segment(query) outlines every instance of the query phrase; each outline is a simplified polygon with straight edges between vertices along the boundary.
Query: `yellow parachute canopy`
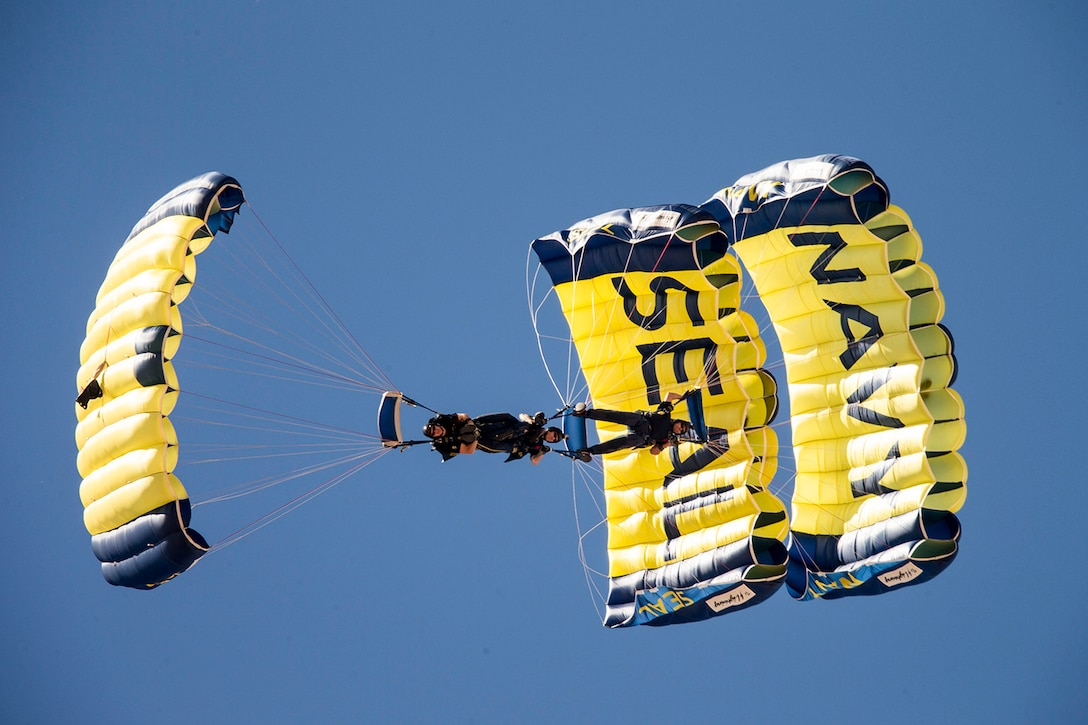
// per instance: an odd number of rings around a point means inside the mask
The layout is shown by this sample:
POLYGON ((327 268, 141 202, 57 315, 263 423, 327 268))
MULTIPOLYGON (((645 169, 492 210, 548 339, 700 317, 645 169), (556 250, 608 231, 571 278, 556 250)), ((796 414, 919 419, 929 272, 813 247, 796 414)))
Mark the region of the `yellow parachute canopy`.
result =
POLYGON ((920 260, 922 244, 906 212, 890 203, 886 186, 866 163, 840 155, 788 161, 743 178, 702 205, 714 214, 749 273, 772 320, 782 348, 788 381, 796 472, 791 515, 791 594, 802 599, 876 593, 932 578, 949 564, 957 552, 960 526, 954 513, 965 503, 967 467, 958 450, 966 438, 963 401, 950 386, 957 374, 951 335, 940 323, 945 305, 933 270, 920 260))
POLYGON ((208 173, 181 185, 157 202, 134 228, 110 266, 99 291, 80 352, 81 366, 77 374, 76 439, 85 525, 92 536, 92 549, 102 564, 103 576, 112 584, 138 588, 153 588, 187 569, 210 548, 201 535, 189 527, 190 507, 187 492, 173 472, 177 459, 177 439, 169 418, 177 397, 178 385, 171 361, 178 348, 183 330, 179 309, 196 277, 195 255, 206 249, 218 231, 226 233, 245 198, 237 181, 220 173, 208 173))
MULTIPOLYGON (((603 456, 610 582, 605 621, 608 626, 686 622, 714 616, 765 600, 784 582, 799 600, 879 593, 928 580, 947 567, 957 553, 960 525, 954 514, 965 501, 966 464, 958 451, 966 436, 963 402, 951 387, 956 373, 951 334, 940 323, 945 306, 934 272, 920 260, 921 243, 906 213, 890 204, 886 185, 859 159, 831 155, 785 162, 741 179, 700 206, 670 205, 611 211, 534 241, 531 248, 547 272, 564 312, 594 407, 630 411, 650 409, 669 394, 699 389, 688 401, 689 418, 703 418, 702 440, 656 456, 642 448, 603 456), (779 464, 778 441, 770 425, 777 410, 777 389, 754 317, 742 308, 742 261, 777 332, 787 376, 796 474, 789 521, 783 503, 768 490, 779 464)), ((604 441, 623 433, 623 427, 597 422, 598 437, 604 441)))
MULTIPOLYGON (((776 381, 763 367, 766 351, 751 316, 740 310, 740 270, 734 259, 724 255, 727 242, 713 216, 693 206, 674 205, 617 211, 586 220, 534 242, 532 247, 551 279, 565 315, 595 407, 624 411, 647 410, 671 395, 699 389, 686 403, 688 418, 699 419, 708 443, 685 442, 656 456, 646 447, 603 455, 608 527, 609 591, 605 621, 607 626, 658 625, 703 619, 756 604, 773 594, 783 583, 787 567, 785 505, 766 489, 777 467, 778 441, 769 424, 776 413, 776 381), (701 268, 711 261, 718 263, 711 275, 701 268)), ((605 440, 623 432, 624 427, 598 421, 598 435, 605 440)), ((686 404, 679 404, 674 415, 683 417, 686 404)))

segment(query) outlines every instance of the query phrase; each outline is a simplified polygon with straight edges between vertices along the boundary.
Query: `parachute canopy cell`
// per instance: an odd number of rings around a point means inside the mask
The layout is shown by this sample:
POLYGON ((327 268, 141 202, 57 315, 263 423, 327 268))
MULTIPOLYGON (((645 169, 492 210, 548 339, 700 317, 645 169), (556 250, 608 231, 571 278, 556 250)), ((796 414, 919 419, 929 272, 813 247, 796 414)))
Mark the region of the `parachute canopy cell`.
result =
POLYGON ((77 376, 76 427, 77 467, 83 480, 80 489, 86 527, 92 537, 92 550, 100 561, 104 577, 112 584, 142 589, 155 587, 189 568, 210 548, 202 536, 190 527, 189 495, 175 473, 178 441, 169 417, 180 390, 171 359, 177 353, 182 337, 181 305, 196 278, 195 256, 206 249, 218 232, 227 233, 245 198, 239 184, 232 177, 212 172, 183 183, 154 204, 132 230, 109 267, 88 321, 77 376))

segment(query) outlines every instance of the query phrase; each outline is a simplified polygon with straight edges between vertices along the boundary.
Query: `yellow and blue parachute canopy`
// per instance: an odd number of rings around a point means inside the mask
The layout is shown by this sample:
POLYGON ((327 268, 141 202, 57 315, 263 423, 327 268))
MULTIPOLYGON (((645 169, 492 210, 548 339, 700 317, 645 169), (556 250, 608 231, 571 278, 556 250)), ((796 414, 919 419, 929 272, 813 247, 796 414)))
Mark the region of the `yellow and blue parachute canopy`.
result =
MULTIPOLYGON (((785 582, 794 598, 809 599, 880 593, 926 581, 945 569, 957 554, 961 527, 955 513, 965 503, 967 467, 958 450, 966 437, 963 401, 952 388, 957 369, 951 334, 942 323, 944 299, 932 269, 921 260, 922 243, 907 213, 890 203, 887 187, 868 164, 855 158, 831 155, 786 161, 740 179, 699 206, 679 204, 618 210, 587 219, 531 243, 560 303, 594 406, 625 411, 650 410, 669 394, 698 389, 686 412, 706 419, 701 439, 656 456, 644 449, 605 454, 603 463, 608 539, 607 625, 663 624, 704 619, 760 602, 785 582), (791 480, 770 489, 780 466, 778 439, 771 424, 779 408, 778 382, 767 368, 781 364, 786 369, 794 466, 790 512, 773 492, 787 489, 791 480), (770 361, 754 313, 770 316, 783 359, 770 361), (741 291, 749 274, 761 304, 755 306, 741 291)), ((608 440, 626 432, 621 427, 597 422, 597 438, 608 440)))
POLYGON ((195 256, 207 248, 217 232, 227 233, 244 199, 239 182, 221 173, 207 173, 181 185, 155 203, 133 229, 109 267, 88 321, 77 374, 76 439, 85 525, 92 537, 92 550, 101 562, 103 576, 112 584, 142 589, 155 587, 191 567, 210 548, 202 536, 190 527, 190 506, 187 491, 174 473, 178 442, 170 417, 180 389, 171 361, 183 339, 180 307, 196 278, 195 256))
POLYGON ((954 513, 965 503, 967 467, 958 451, 966 436, 962 398, 951 388, 957 373, 951 334, 941 323, 945 303, 934 271, 921 260, 922 243, 905 211, 889 203, 888 188, 866 163, 850 157, 829 155, 783 162, 737 180, 700 207, 717 220, 750 275, 772 321, 782 349, 788 382, 796 475, 792 499, 789 590, 800 599, 879 593, 930 579, 949 565, 957 553, 961 526, 954 513))
MULTIPOLYGON (((777 440, 770 424, 776 412, 776 381, 763 366, 766 352, 751 317, 740 309, 740 267, 726 254, 727 240, 711 213, 686 204, 617 210, 533 241, 532 249, 549 276, 565 315, 594 407, 623 411, 650 410, 669 397, 698 389, 674 410, 674 417, 699 419, 706 442, 683 442, 656 456, 647 447, 603 454, 603 481, 607 520, 609 589, 605 615, 606 626, 661 625, 705 619, 758 604, 782 586, 787 570, 787 517, 784 504, 766 489, 777 466, 777 440)), ((597 434, 602 441, 624 434, 624 427, 597 421, 597 434)))

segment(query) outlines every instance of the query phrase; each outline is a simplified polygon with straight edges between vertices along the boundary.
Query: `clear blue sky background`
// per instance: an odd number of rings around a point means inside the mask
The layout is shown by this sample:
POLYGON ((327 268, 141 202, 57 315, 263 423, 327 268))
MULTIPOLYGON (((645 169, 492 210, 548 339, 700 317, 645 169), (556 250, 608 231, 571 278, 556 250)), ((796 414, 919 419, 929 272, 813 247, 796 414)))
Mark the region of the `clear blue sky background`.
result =
MULTIPOLYGON (((1076 188, 1088 165, 1088 15, 1080 2, 625 2, 301 3, 265 0, 233 3, 15 3, 0 28, 0 213, 4 219, 3 461, 0 720, 11 723, 200 722, 1070 722, 1087 717, 1082 523, 1088 495, 1076 452, 1084 447, 1084 202, 1076 188), (783 591, 759 607, 696 625, 619 632, 601 628, 577 557, 568 463, 553 456, 535 468, 478 456, 442 465, 426 450, 385 457, 359 476, 148 595, 103 583, 82 526, 72 429, 73 378, 85 321, 108 261, 136 219, 166 189, 212 168, 238 177, 255 208, 397 384, 434 406, 478 411, 546 408, 557 401, 543 374, 524 300, 524 255, 531 239, 610 208, 671 202, 699 203, 740 176, 784 159, 833 151, 871 162, 913 219, 941 281, 961 368, 957 387, 967 402, 969 483, 961 554, 950 570, 928 584, 877 598, 798 604, 783 591), (435 314, 432 299, 468 291, 475 311, 464 319, 435 314)), ((345 396, 342 406, 370 422, 373 403, 345 396)))

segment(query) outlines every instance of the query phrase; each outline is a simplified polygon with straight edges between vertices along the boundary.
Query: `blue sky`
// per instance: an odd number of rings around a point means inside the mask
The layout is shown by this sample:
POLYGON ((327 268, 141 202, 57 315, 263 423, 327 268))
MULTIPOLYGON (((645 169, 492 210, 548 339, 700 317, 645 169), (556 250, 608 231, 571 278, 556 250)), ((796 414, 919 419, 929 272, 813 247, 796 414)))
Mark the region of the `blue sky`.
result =
MULTIPOLYGON (((1076 2, 743 4, 679 2, 433 3, 22 3, 8 10, 0 35, 3 249, 10 267, 2 289, 6 506, 0 508, 2 598, 0 718, 6 722, 516 722, 682 720, 848 722, 1069 722, 1088 713, 1083 686, 1085 580, 1077 564, 1086 494, 1075 452, 1082 447, 1083 245, 1076 184, 1087 164, 1088 13, 1076 2), (102 582, 82 525, 73 437, 73 380, 86 318, 108 262, 134 222, 161 193, 201 172, 218 169, 240 179, 255 210, 386 373, 411 394, 435 407, 476 411, 545 409, 557 402, 539 359, 525 301, 525 250, 532 239, 609 209, 669 202, 699 203, 740 176, 784 159, 823 153, 851 154, 870 162, 914 221, 945 295, 967 409, 969 477, 961 555, 948 571, 928 584, 877 598, 798 604, 783 591, 759 607, 703 623, 648 631, 603 629, 578 558, 570 466, 553 455, 534 468, 479 455, 442 464, 424 449, 386 456, 350 480, 148 595, 115 589, 102 582)), ((373 420, 372 400, 344 394, 313 414, 373 420)))

